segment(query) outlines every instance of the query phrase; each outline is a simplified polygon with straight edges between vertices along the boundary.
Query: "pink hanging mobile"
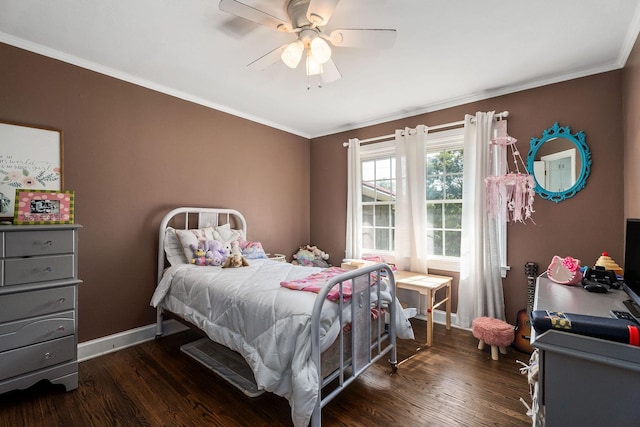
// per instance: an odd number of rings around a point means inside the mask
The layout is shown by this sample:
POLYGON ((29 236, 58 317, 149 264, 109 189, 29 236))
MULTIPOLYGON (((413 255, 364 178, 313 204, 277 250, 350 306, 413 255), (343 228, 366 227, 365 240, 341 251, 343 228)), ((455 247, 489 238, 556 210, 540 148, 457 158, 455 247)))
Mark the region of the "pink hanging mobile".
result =
POLYGON ((505 212, 505 218, 508 220, 522 222, 531 218, 533 212, 535 212, 533 208, 535 182, 534 177, 526 172, 526 167, 515 144, 518 140, 510 136, 505 136, 492 139, 490 144, 494 146, 502 146, 509 147, 512 154, 515 172, 509 172, 507 165, 507 174, 485 177, 488 207, 489 213, 495 215, 501 211, 505 212), (520 162, 526 173, 521 173, 519 167, 520 162))

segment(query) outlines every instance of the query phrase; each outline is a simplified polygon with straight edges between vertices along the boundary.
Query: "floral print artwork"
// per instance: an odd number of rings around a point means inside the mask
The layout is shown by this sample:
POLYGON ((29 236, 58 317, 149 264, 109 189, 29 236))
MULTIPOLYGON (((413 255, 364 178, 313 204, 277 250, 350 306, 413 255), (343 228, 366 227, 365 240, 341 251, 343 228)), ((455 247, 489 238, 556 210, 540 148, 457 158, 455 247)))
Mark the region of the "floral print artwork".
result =
POLYGON ((16 191, 29 190, 49 190, 58 191, 62 190, 62 132, 58 130, 0 122, 0 217, 14 216, 16 191))
POLYGON ((44 168, 41 166, 31 170, 25 168, 20 171, 16 170, 7 171, 3 170, 0 170, 0 174, 5 175, 1 182, 4 184, 16 188, 33 188, 38 185, 45 186, 49 183, 58 181, 60 178, 60 168, 51 168, 50 165, 45 165, 44 168), (32 171, 38 173, 33 175, 32 171))

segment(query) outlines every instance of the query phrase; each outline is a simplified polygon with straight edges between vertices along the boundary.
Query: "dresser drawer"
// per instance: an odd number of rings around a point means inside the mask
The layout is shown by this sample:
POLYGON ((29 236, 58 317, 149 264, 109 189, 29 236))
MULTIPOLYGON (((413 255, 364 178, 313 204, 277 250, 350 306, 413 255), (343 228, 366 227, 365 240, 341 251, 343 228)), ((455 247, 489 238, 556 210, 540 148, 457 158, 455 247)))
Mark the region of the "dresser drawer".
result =
POLYGON ((36 282, 48 281, 73 278, 75 271, 73 254, 67 255, 57 255, 28 258, 4 259, 4 286, 8 286, 36 282))
POLYGON ((75 311, 68 311, 61 313, 57 313, 44 316, 16 321, 8 323, 0 324, 0 352, 29 345, 29 344, 41 342, 75 334, 75 311))
POLYGON ((0 322, 5 322, 64 311, 72 310, 75 308, 76 292, 76 285, 68 286, 8 294, 0 295, 0 322))
POLYGON ((41 369, 68 361, 73 360, 75 356, 75 341, 74 336, 70 336, 45 342, 0 353, 0 380, 16 376, 24 373, 41 369))
POLYGON ((5 232, 5 257, 16 257, 71 253, 74 251, 74 235, 73 231, 67 230, 43 230, 41 231, 32 231, 10 232, 5 232))

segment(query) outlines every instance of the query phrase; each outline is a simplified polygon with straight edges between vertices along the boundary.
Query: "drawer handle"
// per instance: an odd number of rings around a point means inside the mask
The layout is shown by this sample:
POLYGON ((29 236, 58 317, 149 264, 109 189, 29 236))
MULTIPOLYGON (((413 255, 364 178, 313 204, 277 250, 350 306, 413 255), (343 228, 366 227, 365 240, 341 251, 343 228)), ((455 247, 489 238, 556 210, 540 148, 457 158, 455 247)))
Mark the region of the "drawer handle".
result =
POLYGON ((46 359, 50 359, 51 358, 51 354, 48 352, 44 354, 44 358, 46 359))
POLYGON ((65 327, 62 325, 60 325, 57 329, 57 331, 62 332, 66 331, 65 330, 65 327))
POLYGON ((42 268, 42 271, 48 273, 53 272, 53 268, 49 266, 42 268))
POLYGON ((66 299, 63 297, 61 298, 59 298, 57 302, 60 304, 64 303, 66 299))
POLYGON ((53 241, 52 240, 49 240, 42 242, 42 245, 45 246, 51 246, 53 245, 53 241))

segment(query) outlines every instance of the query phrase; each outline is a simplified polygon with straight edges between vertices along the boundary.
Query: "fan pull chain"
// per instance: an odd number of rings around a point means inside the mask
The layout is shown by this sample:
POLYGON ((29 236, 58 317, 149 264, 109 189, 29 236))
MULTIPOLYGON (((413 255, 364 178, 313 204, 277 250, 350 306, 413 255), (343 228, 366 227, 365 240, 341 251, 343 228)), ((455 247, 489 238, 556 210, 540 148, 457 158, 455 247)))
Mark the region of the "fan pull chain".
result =
MULTIPOLYGON (((311 84, 311 76, 309 75, 307 75, 307 90, 310 90, 311 84)), ((318 83, 317 87, 320 88, 322 88, 322 82, 321 75, 322 74, 318 75, 318 83)))

